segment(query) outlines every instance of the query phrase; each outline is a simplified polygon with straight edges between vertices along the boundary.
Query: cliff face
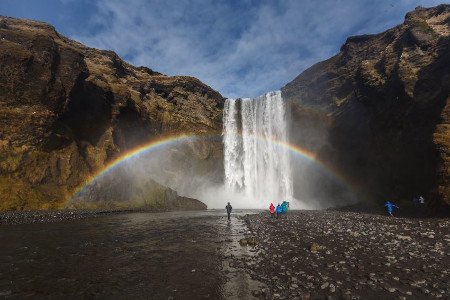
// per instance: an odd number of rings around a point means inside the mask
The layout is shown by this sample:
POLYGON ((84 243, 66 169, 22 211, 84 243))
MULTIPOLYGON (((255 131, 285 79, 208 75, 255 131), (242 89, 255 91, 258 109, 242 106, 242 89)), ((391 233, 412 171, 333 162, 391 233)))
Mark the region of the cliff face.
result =
POLYGON ((423 194, 433 203, 442 202, 450 204, 450 5, 441 5, 430 9, 419 8, 407 14, 403 24, 379 34, 352 37, 347 40, 337 55, 306 70, 282 89, 283 95, 292 105, 295 132, 307 133, 302 135, 293 134, 293 140, 318 154, 321 159, 335 166, 337 170, 351 179, 354 186, 371 199, 384 200, 389 197, 396 199, 411 199, 412 195, 423 194))
MULTIPOLYGON (((113 52, 93 49, 59 35, 54 28, 44 23, 0 17, 0 209, 43 209, 63 207, 101 207, 204 208, 202 204, 191 199, 178 196, 174 189, 185 195, 195 194, 195 189, 206 183, 221 183, 223 171, 223 155, 221 138, 193 139, 176 144, 152 161, 140 160, 131 172, 123 165, 72 197, 73 193, 89 178, 126 151, 159 137, 183 133, 199 135, 216 135, 222 132, 223 96, 193 77, 169 77, 144 67, 134 67, 123 61, 113 52)), ((320 160, 334 166, 334 171, 349 179, 360 201, 364 197, 377 201, 392 197, 396 199, 408 199, 417 194, 424 194, 430 202, 450 204, 450 5, 442 5, 429 9, 419 8, 407 15, 403 24, 380 34, 350 37, 337 55, 308 69, 282 89, 283 96, 291 105, 293 142, 317 154, 320 160)), ((348 195, 326 177, 310 168, 305 174, 297 174, 297 191, 318 187, 308 195, 317 199, 348 195)))
MULTIPOLYGON (((123 61, 113 52, 93 49, 59 35, 54 28, 44 23, 0 17, 0 209, 44 209, 64 206, 68 198, 85 180, 123 152, 160 136, 179 133, 216 134, 221 132, 223 100, 221 95, 195 78, 179 76, 169 77, 144 67, 134 67, 123 61)), ((200 163, 207 166, 211 176, 219 178, 222 171, 210 161, 222 161, 221 142, 197 140, 187 145, 180 144, 177 151, 185 154, 183 159, 186 164, 200 163)), ((147 177, 140 185, 151 187, 147 189, 140 186, 137 193, 124 195, 123 203, 152 199, 152 191, 157 190, 160 196, 158 201, 146 201, 147 206, 169 207, 181 201, 174 192, 147 177)), ((132 184, 126 180, 116 179, 118 185, 132 184)), ((96 202, 99 195, 91 193, 90 197, 96 202)))

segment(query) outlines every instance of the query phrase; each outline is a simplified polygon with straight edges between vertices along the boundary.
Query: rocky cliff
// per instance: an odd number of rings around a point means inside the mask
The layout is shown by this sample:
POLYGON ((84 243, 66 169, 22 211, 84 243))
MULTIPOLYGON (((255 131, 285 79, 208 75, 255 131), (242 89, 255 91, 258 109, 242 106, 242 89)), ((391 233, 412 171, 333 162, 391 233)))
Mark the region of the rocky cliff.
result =
POLYGON ((309 68, 282 89, 283 96, 292 102, 294 132, 302 132, 301 136, 293 134, 295 142, 316 153, 323 160, 335 166, 338 172, 346 175, 356 189, 373 200, 382 201, 386 199, 411 199, 412 195, 423 194, 433 203, 445 202, 450 205, 450 5, 440 5, 430 9, 419 8, 407 14, 403 24, 379 34, 349 37, 338 54, 309 68))
MULTIPOLYGON (((106 207, 195 208, 205 208, 193 199, 180 197, 174 190, 189 197, 204 183, 221 183, 223 174, 223 154, 221 138, 192 139, 173 145, 150 163, 139 161, 129 173, 127 166, 120 166, 72 197, 87 179, 127 151, 157 138, 181 133, 212 136, 221 134, 224 97, 195 78, 179 76, 169 77, 144 67, 134 67, 120 59, 114 52, 93 49, 59 35, 52 26, 39 22, 0 17, 0 209, 43 209, 66 207, 106 207)), ((431 203, 450 203, 450 5, 441 5, 434 8, 419 8, 407 14, 403 24, 379 34, 349 37, 337 55, 306 70, 282 89, 283 97, 289 101, 292 114, 291 140, 312 152, 350 185, 358 200, 411 199, 413 195, 424 194, 431 203)), ((310 166, 303 166, 296 176, 296 195, 301 199, 306 189, 313 200, 330 199, 333 205, 350 196, 346 190, 310 166)), ((331 204, 325 200, 324 206, 331 204)))
MULTIPOLYGON (((74 191, 84 184, 85 180, 103 168, 106 164, 126 151, 160 136, 179 133, 216 134, 221 132, 223 100, 221 95, 195 78, 179 76, 169 77, 144 67, 134 67, 123 61, 113 52, 89 48, 58 34, 52 26, 43 23, 0 16, 0 209, 43 209, 64 207, 74 191)), ((172 190, 159 184, 148 175, 135 187, 127 177, 114 177, 116 190, 121 186, 134 193, 110 194, 108 199, 96 192, 93 186, 88 192, 91 203, 120 202, 122 206, 134 205, 163 208, 183 207, 183 200, 190 207, 204 208, 203 204, 179 196, 172 190)), ((221 161, 221 142, 198 140, 178 145, 175 154, 184 153, 181 158, 187 169, 194 164, 204 165, 209 176, 219 178, 221 174, 220 166, 210 161, 221 161)))

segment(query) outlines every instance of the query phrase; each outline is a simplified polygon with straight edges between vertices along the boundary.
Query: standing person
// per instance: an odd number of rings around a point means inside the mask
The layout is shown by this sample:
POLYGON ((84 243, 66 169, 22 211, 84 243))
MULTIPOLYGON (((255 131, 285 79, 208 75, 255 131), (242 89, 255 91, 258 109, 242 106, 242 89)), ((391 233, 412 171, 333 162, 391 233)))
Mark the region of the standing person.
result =
POLYGON ((277 220, 281 215, 282 211, 282 208, 280 204, 278 204, 276 208, 276 216, 277 220))
POLYGON ((384 206, 387 208, 387 211, 390 216, 393 216, 394 208, 400 208, 393 203, 389 201, 387 201, 384 206))
POLYGON ((282 213, 286 216, 284 217, 287 218, 287 214, 289 206, 289 202, 285 201, 283 201, 281 205, 282 209, 282 213))
POLYGON ((419 208, 420 207, 424 207, 425 205, 425 200, 423 196, 421 194, 418 199, 419 208))
POLYGON ((226 207, 225 207, 227 212, 228 220, 229 222, 230 220, 230 215, 232 210, 232 206, 231 206, 229 201, 226 207))
POLYGON ((271 216, 272 220, 275 216, 275 205, 274 207, 273 203, 270 203, 269 209, 271 216))
POLYGON ((424 215, 426 214, 425 199, 421 194, 418 199, 418 208, 420 212, 420 214, 424 215))

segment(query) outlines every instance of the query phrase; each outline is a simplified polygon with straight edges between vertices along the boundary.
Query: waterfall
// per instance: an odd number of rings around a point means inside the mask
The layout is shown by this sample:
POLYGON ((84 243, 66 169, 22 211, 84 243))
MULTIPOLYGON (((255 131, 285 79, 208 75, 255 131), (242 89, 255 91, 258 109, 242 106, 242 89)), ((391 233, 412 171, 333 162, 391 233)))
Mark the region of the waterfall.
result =
POLYGON ((249 202, 260 207, 266 207, 270 202, 279 203, 285 200, 289 201, 293 199, 293 183, 289 152, 283 145, 287 140, 287 120, 285 106, 280 91, 268 93, 253 99, 227 99, 225 103, 223 120, 224 128, 223 132, 225 181, 226 187, 232 191, 241 192, 249 202))

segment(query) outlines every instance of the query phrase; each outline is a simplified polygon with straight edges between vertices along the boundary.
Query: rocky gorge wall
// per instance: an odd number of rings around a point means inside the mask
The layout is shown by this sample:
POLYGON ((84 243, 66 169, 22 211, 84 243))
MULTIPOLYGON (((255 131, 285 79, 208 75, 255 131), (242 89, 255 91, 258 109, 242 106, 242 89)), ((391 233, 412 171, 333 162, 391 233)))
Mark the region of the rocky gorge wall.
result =
MULTIPOLYGON (((379 34, 349 37, 338 54, 309 68, 282 89, 283 97, 290 102, 293 116, 292 135, 294 142, 317 154, 320 159, 334 166, 339 172, 350 178, 358 193, 357 198, 380 202, 389 199, 410 199, 415 195, 423 193, 430 203, 450 203, 450 5, 440 5, 433 8, 418 8, 406 15, 404 23, 379 34)), ((315 192, 325 193, 320 177, 314 182, 322 189, 315 192)), ((333 196, 333 189, 325 192, 333 196)))
MULTIPOLYGON (((195 78, 180 76, 169 77, 144 67, 134 67, 121 60, 114 52, 93 49, 59 35, 52 26, 39 22, 4 17, 0 17, 0 210, 47 209, 64 207, 73 192, 111 161, 131 149, 158 137, 184 133, 204 135, 209 134, 220 134, 222 127, 222 111, 224 99, 221 95, 195 78)), ((115 190, 133 190, 133 193, 109 194, 113 202, 119 197, 122 206, 133 205, 162 208, 182 207, 181 200, 191 203, 185 207, 204 208, 203 204, 194 202, 178 196, 176 192, 158 183, 149 176, 141 177, 137 187, 125 176, 115 178, 115 190)), ((221 166, 222 149, 221 142, 198 140, 186 144, 180 143, 176 148, 185 154, 186 168, 171 170, 180 173, 189 168, 189 164, 204 166, 210 178, 220 181, 222 175, 221 166)), ((91 206, 107 205, 100 193, 93 193, 92 186, 89 193, 91 206)))
MULTIPOLYGON (((166 76, 145 67, 134 67, 120 59, 114 52, 93 49, 59 35, 52 26, 43 23, 0 16, 0 210, 45 209, 67 207, 143 207, 159 209, 205 208, 203 204, 193 199, 182 197, 191 195, 203 185, 223 183, 223 145, 221 140, 224 97, 195 78, 183 76, 166 76), (91 176, 128 151, 155 139, 182 133, 216 138, 195 138, 173 145, 153 162, 139 163, 133 167, 142 171, 129 173, 124 166, 84 189, 73 202, 72 196, 91 176)), ((365 200, 378 203, 387 199, 407 199, 422 193, 431 204, 450 203, 450 5, 441 5, 430 9, 419 8, 407 14, 404 23, 379 34, 349 37, 338 54, 309 68, 282 89, 283 98, 289 102, 291 120, 290 141, 313 153, 326 165, 333 166, 333 171, 347 179, 356 194, 352 195, 310 166, 294 166, 294 196, 303 199, 307 189, 307 196, 324 207, 355 201, 365 200)))

